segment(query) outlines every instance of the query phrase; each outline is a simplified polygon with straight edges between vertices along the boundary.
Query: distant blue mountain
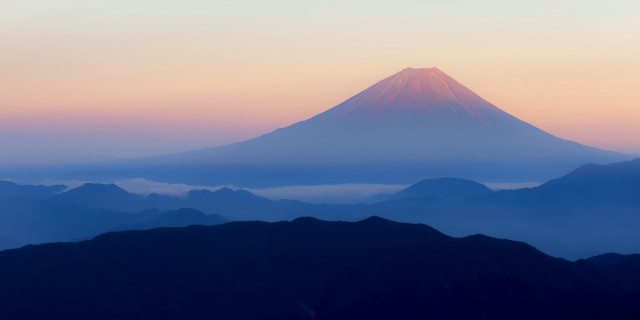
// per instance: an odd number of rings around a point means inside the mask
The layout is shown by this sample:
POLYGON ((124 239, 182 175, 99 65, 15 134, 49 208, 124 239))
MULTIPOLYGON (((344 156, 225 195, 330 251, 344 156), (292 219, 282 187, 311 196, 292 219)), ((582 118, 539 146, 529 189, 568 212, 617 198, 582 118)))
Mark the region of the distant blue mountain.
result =
POLYGON ((402 190, 390 196, 389 199, 397 200, 398 199, 430 197, 436 197, 448 200, 459 200, 479 196, 486 195, 493 192, 491 189, 480 183, 471 180, 445 177, 446 178, 429 179, 425 179, 402 190))
POLYGON ((182 208, 182 209, 167 211, 162 211, 153 218, 137 225, 125 226, 119 229, 123 230, 138 229, 151 229, 163 227, 184 227, 194 225, 200 225, 209 226, 221 224, 227 222, 227 220, 221 216, 210 214, 206 214, 198 210, 187 208, 182 208))
POLYGON ((622 206, 627 205, 640 205, 640 158, 629 161, 606 165, 590 164, 585 165, 560 178, 549 181, 536 188, 515 190, 498 192, 491 196, 492 200, 517 203, 528 203, 535 202, 541 205, 546 205, 569 200, 581 202, 598 202, 609 203, 622 206))
POLYGON ((56 195, 47 200, 54 205, 73 205, 87 208, 102 209, 107 209, 121 211, 137 211, 146 209, 142 202, 144 197, 130 193, 114 184, 102 184, 88 183, 65 192, 56 195))
POLYGON ((48 204, 56 206, 77 206, 95 209, 104 209, 127 212, 135 212, 150 209, 175 210, 183 208, 194 208, 209 213, 232 213, 235 219, 252 219, 269 218, 262 212, 269 211, 273 206, 275 210, 281 207, 277 204, 291 203, 287 201, 276 202, 255 195, 245 190, 235 190, 224 188, 215 191, 203 190, 194 190, 181 197, 152 194, 145 196, 131 193, 114 184, 86 184, 79 187, 54 196, 46 200, 48 204))
POLYGON ((12 182, 4 181, 0 181, 0 198, 7 197, 16 197, 16 196, 32 198, 37 199, 43 199, 64 191, 67 187, 63 185, 44 186, 40 185, 20 185, 12 182))
POLYGON ((0 250, 18 247, 26 244, 68 241, 74 241, 91 238, 103 233, 116 230, 143 229, 162 227, 172 227, 199 224, 212 225, 226 222, 226 219, 216 215, 205 215, 204 213, 189 209, 173 211, 161 210, 146 210, 139 212, 123 212, 101 208, 87 208, 72 204, 51 203, 46 200, 38 200, 15 197, 0 199, 0 250))
POLYGON ((578 198, 591 201, 603 201, 622 204, 640 204, 640 159, 636 159, 631 161, 605 165, 591 164, 585 165, 565 176, 561 178, 549 181, 536 189, 538 193, 550 197, 578 198))
POLYGON ((474 231, 504 237, 527 241, 550 253, 574 257, 586 256, 609 251, 640 252, 640 234, 634 230, 640 229, 640 159, 607 165, 585 165, 560 178, 552 180, 538 187, 494 192, 483 196, 466 199, 450 203, 435 202, 429 199, 412 201, 404 200, 385 205, 383 216, 402 221, 411 221, 428 223, 452 234, 467 234, 474 231))
MULTIPOLYGON (((51 211, 60 212, 76 207, 83 210, 103 212, 100 222, 95 228, 86 226, 87 233, 76 233, 76 239, 105 229, 99 225, 117 226, 138 224, 120 215, 109 217, 114 212, 134 213, 152 209, 164 211, 192 208, 208 214, 216 214, 233 221, 246 220, 281 221, 303 216, 312 216, 328 220, 353 221, 375 215, 398 221, 427 223, 450 234, 459 236, 480 233, 528 242, 548 253, 574 259, 612 251, 627 253, 640 252, 640 200, 639 159, 610 165, 586 165, 564 176, 534 188, 491 192, 483 185, 467 180, 445 179, 427 180, 400 193, 411 197, 366 204, 336 205, 306 203, 288 200, 273 201, 242 190, 223 189, 215 191, 201 190, 192 191, 182 197, 156 195, 143 196, 129 193, 115 185, 86 185, 54 196, 41 202, 35 202, 25 199, 7 199, 0 201, 0 233, 18 240, 17 235, 5 231, 1 225, 14 226, 15 230, 31 230, 23 233, 40 242, 52 239, 47 233, 60 234, 64 228, 59 221, 54 223, 49 219, 51 211), (24 215, 19 212, 45 213, 24 215), (20 205, 12 208, 11 201, 20 205), (38 219, 39 214, 49 218, 38 219)), ((79 225, 72 230, 82 230, 79 225)), ((88 226, 94 225, 89 218, 88 226)), ((65 223, 74 223, 72 219, 65 223)))

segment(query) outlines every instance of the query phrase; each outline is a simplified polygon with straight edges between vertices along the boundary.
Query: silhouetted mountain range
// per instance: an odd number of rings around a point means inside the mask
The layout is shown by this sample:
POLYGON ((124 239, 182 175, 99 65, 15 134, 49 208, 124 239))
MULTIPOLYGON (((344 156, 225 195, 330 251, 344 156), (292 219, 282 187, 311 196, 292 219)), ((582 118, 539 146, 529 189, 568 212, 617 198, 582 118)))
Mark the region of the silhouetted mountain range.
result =
POLYGON ((124 226, 120 227, 121 230, 140 230, 157 228, 162 227, 184 227, 194 225, 202 225, 207 226, 216 225, 228 222, 225 218, 214 214, 206 214, 198 210, 187 208, 177 209, 179 210, 164 211, 155 209, 147 211, 150 212, 155 213, 153 218, 148 221, 132 225, 124 226))
POLYGON ((70 205, 79 206, 87 208, 106 209, 121 211, 137 211, 147 209, 141 202, 143 198, 138 195, 130 193, 114 184, 102 184, 88 183, 63 193, 58 194, 48 199, 48 202, 55 206, 66 205, 70 205))
POLYGON ((640 234, 635 231, 640 225, 640 159, 635 160, 607 165, 585 165, 564 176, 533 188, 499 191, 483 196, 445 203, 426 199, 407 200, 385 204, 389 209, 396 207, 396 214, 390 214, 390 210, 380 215, 396 220, 428 223, 450 234, 461 235, 477 232, 529 242, 549 253, 575 257, 582 257, 609 251, 640 252, 640 234))
POLYGON ((210 225, 225 222, 224 218, 214 215, 195 214, 192 209, 166 212, 168 210, 153 210, 120 212, 109 207, 122 208, 132 203, 118 202, 121 198, 134 200, 137 196, 113 186, 88 185, 83 187, 59 194, 55 194, 52 198, 43 200, 24 197, 9 197, 0 199, 0 245, 0 249, 14 248, 25 244, 79 240, 93 237, 99 234, 115 230, 147 228, 170 226, 181 226, 197 224, 205 224, 210 225), (103 190, 110 190, 115 197, 101 196, 103 190), (87 188, 96 192, 95 194, 87 192, 87 188), (62 203, 61 198, 68 202, 62 203), (86 197, 79 197, 80 193, 86 197), (96 205, 91 205, 94 200, 96 205))
POLYGON ((43 199, 52 196, 65 190, 68 187, 61 185, 46 186, 26 185, 20 185, 12 182, 6 181, 0 181, 0 198, 9 197, 14 197, 19 196, 32 198, 39 199, 43 199))
POLYGON ((50 205, 58 205, 71 206, 76 205, 88 208, 132 212, 150 209, 156 209, 173 210, 181 208, 194 208, 209 213, 231 214, 234 220, 266 220, 270 221, 287 218, 296 218, 292 215, 287 215, 288 212, 295 211, 310 205, 299 202, 286 200, 274 201, 257 196, 245 190, 233 190, 229 188, 222 188, 216 191, 204 190, 194 190, 181 197, 152 194, 146 196, 130 193, 116 185, 86 184, 46 200, 50 205), (279 215, 274 212, 292 206, 279 215))
POLYGON ((612 270, 584 260, 574 263, 548 256, 525 244, 478 235, 461 238, 451 238, 425 225, 402 224, 377 218, 370 218, 356 223, 319 221, 311 218, 302 218, 289 222, 272 223, 256 222, 230 223, 213 227, 174 228, 111 233, 80 243, 40 245, 0 252, 0 318, 9 319, 327 319, 639 319, 640 286, 630 285, 640 277, 640 269, 628 267, 625 274, 611 275, 612 270))
POLYGON ((20 243, 67 240, 84 238, 122 226, 141 225, 139 221, 132 221, 133 217, 154 218, 146 215, 145 210, 156 209, 164 211, 191 208, 210 214, 216 214, 231 220, 254 220, 271 221, 290 220, 302 216, 312 216, 327 220, 353 221, 375 215, 398 221, 426 223, 455 236, 462 236, 480 232, 489 235, 529 242, 547 253, 574 259, 612 251, 626 253, 640 252, 640 186, 640 159, 608 165, 586 165, 564 176, 534 188, 493 192, 482 185, 472 181, 457 179, 439 179, 423 181, 399 193, 399 199, 368 204, 335 205, 306 203, 288 200, 275 201, 257 196, 247 191, 224 188, 216 191, 202 190, 191 191, 182 197, 163 196, 155 194, 144 196, 129 193, 114 185, 100 185, 90 184, 58 194, 41 201, 25 199, 7 199, 0 201, 0 214, 4 227, 0 224, 0 233, 20 243), (65 232, 70 232, 74 237, 59 238, 65 232), (65 231, 68 225, 73 225, 72 231, 65 231), (127 212, 131 214, 115 214, 112 212, 127 212))

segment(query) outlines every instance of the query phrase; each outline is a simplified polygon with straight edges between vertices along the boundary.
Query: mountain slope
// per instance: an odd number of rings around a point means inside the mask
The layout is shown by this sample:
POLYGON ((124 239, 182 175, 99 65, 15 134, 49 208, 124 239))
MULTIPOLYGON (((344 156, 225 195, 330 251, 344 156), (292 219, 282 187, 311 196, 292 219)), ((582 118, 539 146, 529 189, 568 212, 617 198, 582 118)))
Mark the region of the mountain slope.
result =
POLYGON ((549 205, 572 200, 591 203, 599 202, 605 204, 624 206, 640 206, 640 159, 605 165, 591 164, 584 165, 560 177, 549 181, 537 187, 497 192, 486 197, 491 200, 507 203, 512 202, 521 204, 534 202, 539 205, 549 205))
POLYGON ((593 265, 585 266, 546 256, 526 244, 480 236, 450 238, 427 226, 403 224, 372 218, 357 223, 325 222, 302 217, 292 222, 270 223, 255 222, 231 223, 219 226, 160 229, 150 231, 112 233, 82 243, 44 245, 1 252, 0 260, 0 318, 129 319, 151 318, 156 319, 437 319, 636 319, 640 314, 633 294, 638 288, 620 289, 593 265))
POLYGON ((640 205, 640 158, 635 160, 604 165, 592 164, 585 165, 560 178, 552 180, 535 189, 540 193, 544 193, 547 197, 579 197, 585 199, 601 199, 613 203, 627 204, 632 203, 640 205))

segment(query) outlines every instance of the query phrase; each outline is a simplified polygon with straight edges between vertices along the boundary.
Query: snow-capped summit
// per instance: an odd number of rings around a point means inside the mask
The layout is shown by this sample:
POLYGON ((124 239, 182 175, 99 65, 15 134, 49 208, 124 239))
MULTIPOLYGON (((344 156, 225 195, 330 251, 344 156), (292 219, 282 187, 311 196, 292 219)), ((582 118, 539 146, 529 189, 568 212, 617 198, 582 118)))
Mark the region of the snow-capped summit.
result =
POLYGON ((476 117, 482 117, 482 112, 492 112, 498 109, 438 69, 434 67, 417 69, 407 68, 379 82, 330 111, 336 114, 350 114, 358 116, 374 116, 380 113, 391 112, 436 113, 440 112, 465 114, 476 117))

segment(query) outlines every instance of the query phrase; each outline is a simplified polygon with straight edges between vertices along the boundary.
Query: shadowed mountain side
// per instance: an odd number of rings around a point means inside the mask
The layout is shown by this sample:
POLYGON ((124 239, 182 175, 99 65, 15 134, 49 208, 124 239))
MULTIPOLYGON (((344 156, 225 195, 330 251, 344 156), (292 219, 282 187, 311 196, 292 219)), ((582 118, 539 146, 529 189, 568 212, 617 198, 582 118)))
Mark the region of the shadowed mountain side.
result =
POLYGON ((572 263, 547 256, 526 244, 480 236, 457 239, 448 237, 425 225, 402 224, 374 218, 354 223, 320 221, 302 217, 292 222, 271 223, 255 222, 230 223, 214 227, 192 227, 110 233, 82 243, 32 246, 0 253, 0 318, 129 319, 151 318, 156 319, 429 319, 637 319, 640 314, 634 294, 639 288, 623 288, 592 264, 572 263))

